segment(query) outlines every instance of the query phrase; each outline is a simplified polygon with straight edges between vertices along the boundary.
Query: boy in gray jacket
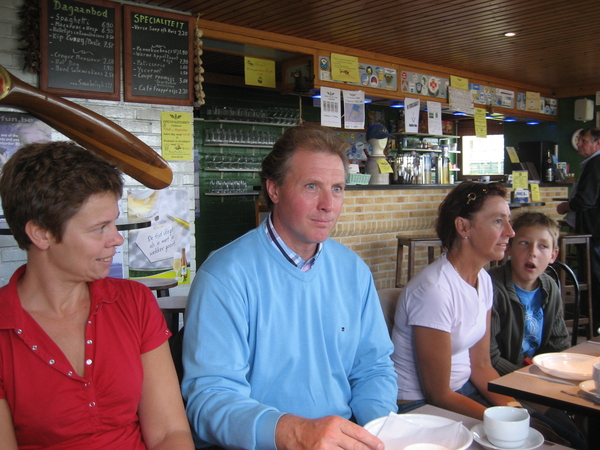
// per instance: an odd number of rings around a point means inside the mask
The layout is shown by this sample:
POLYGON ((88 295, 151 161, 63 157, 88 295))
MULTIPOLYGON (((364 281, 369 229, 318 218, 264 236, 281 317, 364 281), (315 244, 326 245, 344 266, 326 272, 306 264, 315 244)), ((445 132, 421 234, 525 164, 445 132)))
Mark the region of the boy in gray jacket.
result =
POLYGON ((558 254, 558 226, 554 220, 542 213, 534 212, 526 212, 518 217, 512 224, 515 234, 506 250, 511 259, 501 266, 493 267, 489 271, 494 284, 494 302, 491 321, 491 362, 501 376, 531 363, 531 358, 537 354, 562 351, 569 347, 568 333, 563 316, 561 295, 557 285, 551 277, 544 273, 548 265, 554 261, 558 254))

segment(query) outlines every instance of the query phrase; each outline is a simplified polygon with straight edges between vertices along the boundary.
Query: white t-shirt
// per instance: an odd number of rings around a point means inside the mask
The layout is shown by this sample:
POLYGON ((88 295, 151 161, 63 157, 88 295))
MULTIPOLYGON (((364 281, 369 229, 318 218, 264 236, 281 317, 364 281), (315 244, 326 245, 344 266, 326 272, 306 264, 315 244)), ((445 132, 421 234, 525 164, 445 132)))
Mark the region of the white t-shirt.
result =
MULTIPOLYGON (((486 328, 486 316, 493 304, 493 286, 489 274, 483 268, 478 274, 478 291, 464 281, 449 262, 444 254, 436 261, 424 269, 408 283, 401 293, 395 315, 395 320, 392 338, 395 349, 392 357, 397 375, 398 393, 398 400, 420 400, 425 398, 421 389, 413 341, 413 326, 423 326, 451 333, 452 358, 451 367, 450 388, 455 391, 459 389, 469 380, 471 372, 469 349, 484 336, 486 328)), ((435 341, 429 344, 435 347, 435 341)))

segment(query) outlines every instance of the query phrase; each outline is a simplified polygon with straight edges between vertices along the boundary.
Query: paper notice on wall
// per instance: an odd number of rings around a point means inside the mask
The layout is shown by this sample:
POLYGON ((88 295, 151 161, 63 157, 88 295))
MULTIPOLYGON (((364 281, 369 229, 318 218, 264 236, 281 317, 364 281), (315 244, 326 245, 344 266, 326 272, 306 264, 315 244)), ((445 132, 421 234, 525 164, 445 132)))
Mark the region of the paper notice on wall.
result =
POLYGON ((162 157, 168 161, 192 161, 193 138, 192 123, 192 114, 181 112, 163 112, 161 114, 161 133, 162 157))
POLYGON ((442 118, 441 107, 441 103, 431 101, 427 101, 428 132, 429 134, 438 135, 443 135, 442 124, 441 120, 442 118))
POLYGON ((341 128, 341 89, 326 87, 321 89, 321 125, 324 126, 337 128, 341 128))
POLYGON ((407 133, 417 133, 419 129, 420 103, 420 99, 405 98, 405 128, 407 133))
POLYGON ((486 113, 485 109, 481 108, 475 108, 474 122, 476 137, 483 138, 487 138, 487 128, 486 113))
POLYGON ((535 183, 530 183, 530 187, 531 199, 532 202, 541 202, 541 195, 540 191, 539 184, 535 183))
POLYGON ((450 85, 455 88, 464 90, 468 90, 469 88, 469 83, 467 78, 460 77, 452 75, 450 77, 450 85))
POLYGON ((249 85, 272 88, 276 88, 276 66, 275 61, 257 58, 248 57, 244 57, 244 62, 245 84, 249 85))
POLYGON ((344 128, 349 129, 364 129, 365 118, 364 99, 364 91, 349 91, 345 90, 342 91, 344 103, 344 128))
POLYGON ((448 90, 449 94, 449 100, 450 108, 454 111, 472 115, 474 114, 474 102, 473 97, 470 91, 456 88, 450 86, 448 90))
POLYGON ((508 155, 511 162, 512 163, 519 163, 520 161, 516 151, 514 147, 510 146, 506 146, 506 151, 508 155))
POLYGON ((330 57, 331 59, 331 76, 332 80, 345 82, 360 83, 359 67, 358 58, 353 56, 331 53, 330 57))

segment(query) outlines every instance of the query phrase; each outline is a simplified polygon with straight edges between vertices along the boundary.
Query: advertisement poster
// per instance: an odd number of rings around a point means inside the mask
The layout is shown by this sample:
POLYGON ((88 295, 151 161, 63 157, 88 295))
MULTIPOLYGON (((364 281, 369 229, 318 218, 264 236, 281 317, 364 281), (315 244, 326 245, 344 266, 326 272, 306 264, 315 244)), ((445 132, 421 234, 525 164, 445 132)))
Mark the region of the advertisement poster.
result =
POLYGON ((321 89, 321 125, 328 127, 341 128, 341 103, 340 99, 341 95, 341 90, 336 88, 325 87, 321 89))
POLYGON ((128 219, 151 219, 151 227, 129 231, 129 278, 148 277, 175 279, 181 284, 189 284, 190 227, 188 190, 179 189, 166 189, 162 190, 142 189, 132 189, 127 191, 128 213, 128 219))
MULTIPOLYGON (((9 158, 20 148, 25 145, 36 142, 49 142, 53 140, 52 134, 54 130, 44 122, 28 114, 8 112, 0 112, 0 169, 9 158)), ((56 132, 59 136, 63 136, 60 133, 56 132)))
POLYGON ((344 90, 343 92, 344 108, 345 113, 344 116, 344 128, 349 129, 364 129, 365 118, 364 95, 364 91, 350 91, 344 90))
POLYGON ((162 155, 166 161, 192 161, 193 138, 192 121, 192 114, 180 112, 163 112, 161 114, 162 155))

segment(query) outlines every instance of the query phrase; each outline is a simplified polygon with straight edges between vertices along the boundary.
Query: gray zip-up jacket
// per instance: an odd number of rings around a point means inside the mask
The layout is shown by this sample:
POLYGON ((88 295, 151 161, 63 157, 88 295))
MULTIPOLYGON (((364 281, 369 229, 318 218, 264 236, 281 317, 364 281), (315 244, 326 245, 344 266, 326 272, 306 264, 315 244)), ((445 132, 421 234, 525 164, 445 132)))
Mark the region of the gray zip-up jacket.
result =
MULTIPOLYGON (((490 352, 492 364, 501 376, 523 367, 523 356, 521 352, 525 324, 524 317, 524 309, 516 293, 511 273, 511 261, 509 260, 503 265, 494 267, 489 270, 494 286, 494 301, 492 310, 490 340, 490 352)), ((540 277, 543 301, 542 306, 544 313, 542 340, 536 354, 540 354, 561 351, 570 347, 568 331, 564 320, 561 295, 557 285, 551 277, 544 273, 540 277)))

